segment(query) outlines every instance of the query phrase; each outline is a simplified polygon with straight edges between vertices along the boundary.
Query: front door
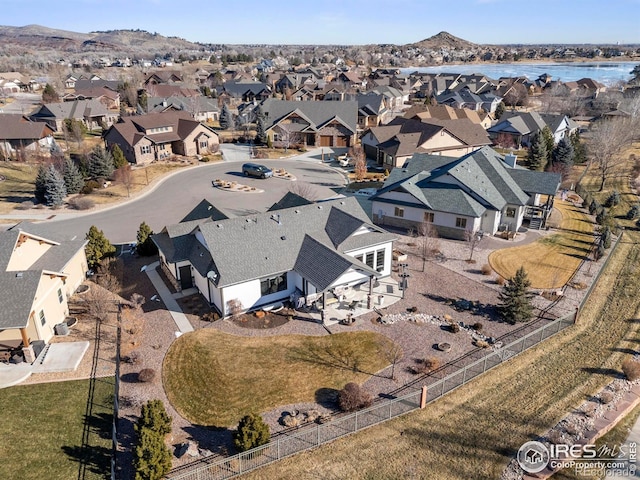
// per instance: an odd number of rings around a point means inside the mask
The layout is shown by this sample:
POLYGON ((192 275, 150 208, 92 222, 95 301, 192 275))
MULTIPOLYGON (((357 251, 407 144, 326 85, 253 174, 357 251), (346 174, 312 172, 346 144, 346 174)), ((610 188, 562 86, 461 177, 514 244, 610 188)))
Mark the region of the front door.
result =
POLYGON ((187 265, 179 267, 179 271, 181 288, 183 290, 190 289, 193 285, 191 273, 191 269, 190 265, 187 265))

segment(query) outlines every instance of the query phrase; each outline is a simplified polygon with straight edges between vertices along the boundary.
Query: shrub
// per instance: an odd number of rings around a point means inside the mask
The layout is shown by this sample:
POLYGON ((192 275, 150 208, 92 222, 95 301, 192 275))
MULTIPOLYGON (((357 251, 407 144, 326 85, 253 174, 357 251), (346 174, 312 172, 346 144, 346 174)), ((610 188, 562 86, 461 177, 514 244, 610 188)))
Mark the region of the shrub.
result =
POLYGON ((480 331, 483 329, 483 324, 481 322, 477 322, 473 324, 472 327, 474 330, 479 332, 480 331))
POLYGON ((606 405, 607 404, 611 403, 614 399, 614 397, 613 393, 609 392, 603 392, 602 394, 601 392, 600 399, 601 403, 606 405))
POLYGON ((479 348, 488 348, 490 345, 487 341, 478 339, 478 340, 475 341, 475 346, 479 348))
POLYGON ((338 392, 338 405, 341 410, 347 412, 358 410, 358 409, 370 406, 372 402, 371 396, 356 383, 352 382, 346 384, 344 388, 338 392))
POLYGON ((640 205, 636 204, 630 208, 626 215, 626 218, 630 220, 638 218, 640 215, 640 205))
POLYGON ((130 364, 137 364, 140 360, 140 353, 137 351, 132 351, 127 355, 122 358, 123 361, 130 364))
POLYGON ((77 197, 69 200, 69 205, 73 208, 77 210, 87 210, 95 206, 95 202, 89 198, 77 197))
POLYGON ((15 207, 16 210, 26 210, 30 209, 34 207, 34 203, 31 201, 24 201, 15 207))
POLYGON ((85 194, 89 194, 93 192, 96 189, 100 188, 101 185, 96 181, 94 180, 87 180, 84 185, 80 191, 80 193, 85 194))
POLYGON ((626 359, 622 364, 622 370, 624 374, 629 381, 634 381, 640 378, 640 362, 630 359, 626 359))
POLYGON ((408 312, 412 313, 416 313, 418 310, 419 309, 415 306, 411 306, 413 307, 407 308, 408 312))
POLYGON ((140 416, 135 426, 135 430, 138 436, 138 441, 134 448, 135 479, 161 479, 171 468, 171 453, 165 443, 165 438, 171 431, 171 418, 167 413, 163 403, 159 400, 152 400, 142 406, 140 416))
POLYGON ((609 208, 616 206, 620 203, 620 195, 618 191, 614 190, 606 200, 605 202, 605 206, 609 208))
POLYGON ((147 369, 142 369, 138 374, 138 381, 143 383, 147 383, 151 381, 155 378, 155 371, 154 369, 146 368, 147 369))
POLYGON ((489 264, 484 264, 481 268, 481 273, 486 276, 490 275, 493 271, 493 270, 489 264))
POLYGON ((420 362, 421 366, 421 369, 423 373, 429 373, 434 370, 438 369, 440 367, 441 363, 439 359, 435 357, 427 357, 420 362))
POLYGON ((450 323, 449 326, 449 330, 453 333, 458 333, 460 330, 460 326, 456 323, 450 323))
POLYGON ((497 276, 495 282, 496 280, 496 284, 502 286, 504 285, 506 281, 505 280, 502 276, 497 276))
POLYGON ((260 415, 252 413, 253 414, 246 415, 241 419, 233 436, 234 444, 240 452, 246 451, 259 446, 267 444, 270 438, 270 433, 269 426, 265 423, 260 415))
POLYGON ((594 199, 593 198, 589 204, 589 214, 594 215, 601 210, 601 204, 596 200, 594 199))

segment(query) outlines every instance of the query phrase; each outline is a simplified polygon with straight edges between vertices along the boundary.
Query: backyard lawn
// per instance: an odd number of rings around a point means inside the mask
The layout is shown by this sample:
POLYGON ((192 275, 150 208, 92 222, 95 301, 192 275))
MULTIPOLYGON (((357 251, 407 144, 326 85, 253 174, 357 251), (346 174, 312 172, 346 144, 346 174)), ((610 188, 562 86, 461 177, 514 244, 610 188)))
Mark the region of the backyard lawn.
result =
POLYGON ((3 162, 0 165, 0 214, 7 213, 11 211, 24 201, 33 200, 35 180, 38 168, 32 165, 14 162, 3 162))
POLYGON ((558 229, 559 233, 548 235, 531 244, 497 250, 489 255, 489 263, 496 273, 504 278, 511 278, 520 266, 524 267, 531 282, 531 287, 537 289, 548 289, 559 288, 565 285, 579 266, 582 259, 588 256, 593 244, 593 234, 595 225, 586 213, 569 202, 556 199, 554 206, 563 217, 558 229))
POLYGON ((83 446, 83 434, 90 388, 90 380, 70 381, 10 387, 0 390, 0 404, 2 408, 2 419, 0 428, 0 479, 42 480, 66 480, 74 478, 97 479, 106 479, 110 477, 112 406, 114 378, 95 379, 92 407, 89 415, 87 444, 83 446))
POLYGON ((352 332, 316 337, 292 335, 267 337, 240 337, 210 329, 206 329, 183 335, 174 342, 166 355, 163 367, 163 382, 169 400, 179 413, 195 424, 222 427, 235 426, 241 417, 250 412, 260 413, 287 404, 316 401, 318 393, 333 389, 342 389, 347 382, 362 383, 389 364, 380 350, 383 342, 390 342, 386 337, 372 332, 352 332))

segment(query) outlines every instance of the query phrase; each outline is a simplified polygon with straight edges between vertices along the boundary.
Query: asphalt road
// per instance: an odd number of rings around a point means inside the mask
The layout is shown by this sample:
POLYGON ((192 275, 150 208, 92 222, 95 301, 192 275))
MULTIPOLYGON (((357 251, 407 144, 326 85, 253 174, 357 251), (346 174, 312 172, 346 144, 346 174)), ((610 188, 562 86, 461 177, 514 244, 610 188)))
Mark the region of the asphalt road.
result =
MULTIPOLYGON (((170 176, 149 193, 124 204, 85 215, 67 215, 40 223, 43 229, 65 237, 84 236, 93 224, 102 230, 112 243, 134 242, 139 225, 144 221, 157 233, 166 225, 176 223, 204 198, 230 216, 238 216, 265 211, 286 193, 294 182, 277 178, 270 178, 265 180, 243 177, 241 171, 242 162, 223 162, 182 171, 170 176), (245 193, 225 191, 211 186, 214 179, 232 180, 264 190, 264 193, 245 193)), ((308 156, 298 160, 260 160, 259 162, 273 168, 284 168, 296 177, 298 182, 304 182, 313 190, 315 199, 332 198, 345 183, 344 177, 340 170, 322 164, 308 156)))

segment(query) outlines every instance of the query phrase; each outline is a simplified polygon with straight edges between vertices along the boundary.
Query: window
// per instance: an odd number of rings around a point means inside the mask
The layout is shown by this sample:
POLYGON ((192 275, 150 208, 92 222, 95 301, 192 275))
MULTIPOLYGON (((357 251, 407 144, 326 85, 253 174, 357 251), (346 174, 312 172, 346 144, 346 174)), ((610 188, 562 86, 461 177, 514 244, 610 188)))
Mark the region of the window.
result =
POLYGON ((374 252, 370 252, 366 254, 366 262, 365 260, 366 265, 370 267, 370 268, 374 268, 374 252))
POLYGON ((164 151, 166 148, 166 144, 161 144, 157 146, 158 150, 164 151))
POLYGON ((46 324, 46 320, 44 311, 42 309, 39 313, 39 317, 41 325, 43 326, 46 324))
POLYGON ((203 140, 199 142, 199 144, 200 148, 205 149, 208 147, 208 142, 207 140, 203 140))
POLYGON ((276 142, 280 141, 281 139, 280 135, 278 133, 274 133, 273 136, 273 141, 276 142))
POLYGON ((512 218, 514 218, 516 214, 516 209, 512 207, 510 207, 506 209, 506 216, 512 218))
POLYGON ((424 212, 423 220, 424 222, 433 223, 434 221, 434 212, 424 212))
POLYGON ((148 145, 144 145, 140 147, 141 154, 150 154, 151 152, 151 147, 148 145))
POLYGON ((261 280, 261 294, 262 296, 271 294, 283 291, 287 289, 287 274, 286 272, 278 276, 267 278, 261 280))
POLYGON ((399 217, 404 217, 404 210, 403 208, 395 207, 394 212, 394 216, 399 217))
POLYGON ((457 217, 456 220, 456 227, 459 228, 466 228, 467 220, 466 218, 457 217))
POLYGON ((381 249, 376 252, 376 270, 379 272, 383 271, 385 264, 385 249, 381 249))
POLYGON ((62 290, 60 287, 57 292, 59 303, 63 303, 63 295, 62 290))

